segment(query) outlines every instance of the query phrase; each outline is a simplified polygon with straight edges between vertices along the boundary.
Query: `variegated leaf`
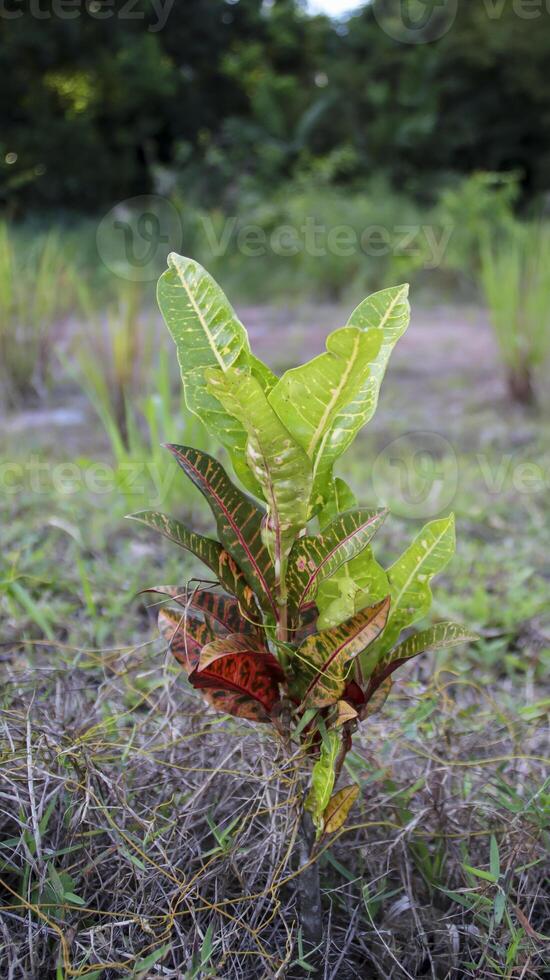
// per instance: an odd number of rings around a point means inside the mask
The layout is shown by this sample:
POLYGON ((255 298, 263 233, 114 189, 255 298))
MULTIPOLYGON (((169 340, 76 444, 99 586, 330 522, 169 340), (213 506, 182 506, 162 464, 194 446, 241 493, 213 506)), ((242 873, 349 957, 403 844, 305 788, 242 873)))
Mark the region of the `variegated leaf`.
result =
POLYGON ((295 655, 295 668, 296 676, 290 688, 290 694, 306 709, 312 707, 318 708, 336 703, 341 697, 345 689, 347 664, 369 646, 379 635, 384 628, 388 615, 390 601, 389 597, 369 609, 364 610, 350 620, 334 628, 309 637, 301 644, 295 655))
POLYGON ((474 642, 480 638, 476 633, 459 624, 451 622, 440 622, 407 638, 391 651, 390 659, 407 660, 429 650, 438 650, 452 647, 470 642, 474 642))
POLYGON ((234 417, 223 411, 207 389, 204 373, 207 368, 216 367, 224 371, 233 366, 248 366, 269 391, 277 380, 265 365, 251 355, 247 333, 220 287, 204 268, 194 260, 172 253, 168 257, 168 268, 159 280, 157 293, 158 301, 163 317, 176 345, 187 407, 198 416, 209 431, 218 437, 229 452, 237 467, 239 476, 253 493, 258 491, 255 482, 244 463, 246 435, 242 426, 234 417))
POLYGON ((287 556, 297 535, 305 526, 308 518, 308 504, 312 481, 310 461, 301 446, 294 440, 269 403, 259 382, 244 371, 230 370, 226 372, 210 370, 207 374, 209 391, 215 395, 226 410, 236 417, 244 427, 248 437, 246 454, 248 463, 262 489, 268 508, 267 520, 264 529, 264 539, 273 557, 276 581, 282 582, 285 576, 287 556))
POLYGON ((253 654, 259 657, 266 656, 270 662, 274 671, 282 682, 283 678, 282 671, 278 662, 264 645, 262 638, 248 634, 230 633, 223 637, 217 637, 206 644, 203 649, 200 658, 198 668, 200 672, 211 666, 212 663, 221 657, 237 654, 253 654))
POLYGON ((320 535, 303 537, 296 542, 290 555, 287 580, 291 599, 298 609, 315 598, 318 588, 323 581, 334 575, 343 564, 350 561, 362 552, 383 522, 387 514, 387 510, 376 512, 363 509, 340 514, 320 535))
POLYGON ((207 624, 200 620, 188 615, 166 608, 161 608, 158 614, 158 627, 161 634, 167 643, 171 652, 189 675, 198 665, 203 647, 212 641, 212 633, 207 624))
POLYGON ((359 390, 334 418, 330 427, 325 433, 315 459, 313 502, 316 507, 321 507, 329 496, 334 463, 349 447, 358 432, 372 417, 376 408, 380 388, 389 358, 395 344, 405 331, 409 323, 410 309, 407 296, 409 287, 405 284, 380 291, 365 299, 350 316, 347 326, 359 328, 368 334, 373 331, 382 331, 383 342, 369 366, 369 372, 359 390))
POLYGON ((248 584, 257 596, 261 606, 276 616, 277 612, 273 563, 262 538, 262 529, 265 513, 261 507, 232 483, 220 463, 210 455, 188 447, 168 444, 168 448, 184 471, 206 498, 215 516, 219 538, 223 546, 240 568, 248 584))
POLYGON ((258 639, 241 634, 231 634, 224 638, 219 638, 206 645, 203 649, 198 666, 189 677, 191 684, 202 691, 213 690, 232 692, 236 697, 234 708, 230 713, 258 721, 269 722, 272 708, 279 699, 279 685, 284 681, 284 675, 278 661, 263 647, 258 639))
POLYGON ((308 637, 318 632, 317 626, 318 614, 318 610, 315 603, 309 603, 301 609, 299 614, 294 610, 290 610, 291 614, 289 618, 288 628, 290 641, 294 646, 298 646, 308 637))
POLYGON ((381 711, 391 691, 393 684, 392 678, 389 676, 376 687, 374 683, 365 694, 365 703, 359 711, 361 722, 381 711))
POLYGON ((406 551, 387 571, 392 602, 387 624, 384 634, 361 659, 361 665, 365 678, 370 675, 387 651, 393 647, 402 630, 424 617, 430 608, 432 597, 430 586, 431 579, 443 570, 454 553, 455 545, 454 515, 450 517, 430 522, 420 532, 406 551))
POLYGON ((194 532, 180 522, 159 512, 143 511, 128 516, 129 519, 135 520, 159 532, 169 539, 196 556, 213 571, 216 577, 227 590, 238 598, 242 605, 253 616, 258 614, 253 591, 248 585, 246 579, 229 552, 225 550, 219 542, 194 532))
POLYGON ((366 693, 370 708, 373 698, 377 698, 379 693, 389 681, 391 687, 391 674, 409 660, 428 650, 436 650, 449 648, 469 642, 473 642, 479 638, 475 633, 458 624, 450 622, 441 622, 425 630, 417 632, 400 643, 377 663, 375 670, 370 677, 366 693))
POLYGON ((359 788, 356 784, 352 784, 341 789, 331 797, 323 816, 324 825, 323 830, 325 834, 330 834, 339 830, 345 823, 352 807, 359 794, 359 788))
POLYGON ((320 455, 323 451, 324 443, 336 417, 351 402, 361 389, 369 372, 369 365, 378 356, 383 339, 382 331, 371 330, 367 332, 356 326, 346 326, 330 334, 326 342, 326 353, 320 355, 304 365, 288 370, 274 387, 268 399, 278 415, 292 435, 303 448, 312 462, 313 472, 317 471, 320 455))
POLYGON ((180 587, 164 585, 158 585, 142 591, 146 593, 156 593, 170 598, 184 609, 201 613, 207 623, 215 633, 222 636, 228 633, 244 633, 253 635, 262 636, 262 630, 260 624, 248 617, 243 615, 238 600, 224 592, 208 590, 203 588, 180 587))

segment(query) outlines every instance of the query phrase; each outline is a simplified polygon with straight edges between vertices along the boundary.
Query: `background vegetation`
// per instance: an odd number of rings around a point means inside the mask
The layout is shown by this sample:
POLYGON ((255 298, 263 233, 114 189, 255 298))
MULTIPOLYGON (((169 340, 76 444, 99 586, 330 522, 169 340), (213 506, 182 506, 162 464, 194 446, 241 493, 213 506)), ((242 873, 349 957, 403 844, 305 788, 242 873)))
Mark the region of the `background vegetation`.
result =
POLYGON ((10 6, 24 17, 0 18, 0 68, 4 81, 0 95, 1 145, 0 195, 14 211, 37 207, 89 210, 154 189, 166 167, 179 190, 202 204, 231 207, 244 191, 254 189, 261 195, 289 177, 320 174, 349 189, 381 174, 395 188, 427 201, 454 176, 478 170, 520 170, 527 195, 548 191, 550 177, 550 86, 547 69, 548 25, 543 3, 538 16, 521 16, 522 5, 510 0, 497 3, 459 3, 452 28, 433 44, 399 44, 380 28, 370 3, 342 25, 323 16, 310 17, 299 0, 187 0, 172 5, 163 24, 152 2, 138 0, 127 17, 121 4, 119 15, 99 19, 101 0, 86 14, 69 18, 32 16, 32 1, 10 6))

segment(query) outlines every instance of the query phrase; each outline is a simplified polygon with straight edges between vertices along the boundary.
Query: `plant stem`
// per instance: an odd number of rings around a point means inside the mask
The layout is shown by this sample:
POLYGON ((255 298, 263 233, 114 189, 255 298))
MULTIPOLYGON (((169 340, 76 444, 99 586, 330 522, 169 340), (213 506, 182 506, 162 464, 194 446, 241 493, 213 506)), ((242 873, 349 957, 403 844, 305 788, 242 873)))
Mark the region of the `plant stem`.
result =
POLYGON ((285 601, 283 605, 279 605, 278 610, 277 635, 277 639, 282 642, 287 642, 288 636, 288 606, 285 601))
POLYGON ((536 404, 536 399, 532 381, 532 372, 529 364, 524 362, 510 368, 508 374, 508 385, 511 397, 517 403, 528 406, 532 406, 536 404))
MULTIPOLYGON (((299 822, 298 833, 298 848, 299 874, 297 878, 298 902, 298 911, 303 941, 309 947, 316 948, 320 946, 322 939, 321 895, 319 869, 317 861, 312 859, 315 846, 315 829, 310 816, 299 803, 298 818, 299 822)), ((276 631, 277 639, 283 643, 288 642, 288 599, 286 585, 286 570, 279 565, 280 575, 278 586, 278 614, 276 631)), ((306 789, 304 785, 302 797, 306 796, 306 789)))
POLYGON ((319 866, 316 860, 311 861, 315 844, 315 832, 313 823, 308 813, 304 810, 300 816, 299 839, 299 857, 298 894, 299 916, 303 939, 309 947, 319 947, 322 940, 322 920, 319 866))

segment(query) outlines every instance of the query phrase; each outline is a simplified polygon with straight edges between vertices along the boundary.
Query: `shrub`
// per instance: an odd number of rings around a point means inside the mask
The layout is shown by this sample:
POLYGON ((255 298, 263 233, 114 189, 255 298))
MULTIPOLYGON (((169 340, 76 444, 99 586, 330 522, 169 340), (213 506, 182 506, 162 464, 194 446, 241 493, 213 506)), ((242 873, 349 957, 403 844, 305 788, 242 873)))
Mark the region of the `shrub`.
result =
POLYGON ((509 394, 514 401, 528 405, 535 403, 534 373, 545 361, 550 351, 550 226, 542 224, 516 224, 504 235, 483 236, 481 255, 481 282, 503 360, 506 368, 509 394))
POLYGON ((387 571, 376 560, 370 542, 386 518, 386 511, 359 507, 346 484, 334 475, 334 465, 375 411, 379 389, 391 351, 409 323, 408 286, 386 289, 369 297, 353 312, 347 325, 328 335, 325 352, 278 378, 251 353, 246 332, 215 280, 196 262, 172 254, 158 289, 160 307, 177 348, 187 406, 222 443, 247 493, 236 486, 216 458, 189 446, 168 445, 175 460, 208 501, 216 521, 217 539, 204 537, 162 513, 148 511, 133 516, 196 555, 212 571, 217 586, 159 586, 151 588, 173 602, 159 614, 159 629, 193 685, 219 711, 270 726, 288 749, 299 746, 309 787, 304 803, 300 917, 306 938, 315 942, 320 935, 319 885, 311 870, 317 840, 341 827, 359 791, 354 784, 333 792, 356 726, 381 708, 390 691, 394 671, 422 651, 459 644, 472 636, 462 626, 443 622, 413 634, 409 630, 431 607, 430 580, 445 567, 454 550, 454 517, 429 522, 387 571))
POLYGON ((37 239, 32 247, 17 240, 13 231, 4 223, 0 228, 0 372, 4 401, 10 406, 18 405, 33 395, 42 393, 50 379, 52 340, 51 332, 59 316, 67 311, 70 300, 70 266, 65 247, 55 230, 37 239))

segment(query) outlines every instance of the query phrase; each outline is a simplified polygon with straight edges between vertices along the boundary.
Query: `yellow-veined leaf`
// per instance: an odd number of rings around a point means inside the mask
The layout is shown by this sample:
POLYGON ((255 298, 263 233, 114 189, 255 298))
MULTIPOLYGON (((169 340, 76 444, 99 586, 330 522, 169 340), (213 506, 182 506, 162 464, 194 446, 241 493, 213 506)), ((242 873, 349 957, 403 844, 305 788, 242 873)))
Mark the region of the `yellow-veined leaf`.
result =
POLYGON ((350 620, 334 628, 308 637, 300 646, 294 656, 293 664, 295 676, 290 686, 290 695, 300 702, 303 708, 328 706, 340 700, 344 690, 348 663, 374 642, 384 628, 388 615, 391 600, 387 597, 383 601, 368 609, 364 610, 350 620))
POLYGON ((359 794, 359 787, 355 784, 351 784, 341 789, 332 796, 328 804, 324 813, 324 823, 323 830, 325 834, 330 834, 339 830, 345 823, 352 807, 359 794))
POLYGON ((320 755, 312 770, 311 786, 305 801, 305 809, 311 813, 313 822, 319 833, 323 827, 323 814, 330 800, 335 780, 335 765, 340 749, 341 742, 340 733, 330 729, 324 736, 321 744, 320 755))
POLYGON ((205 497, 215 516, 219 538, 223 546, 240 568, 248 584, 257 596, 261 606, 276 615, 277 606, 274 588, 274 569, 268 550, 263 541, 262 534, 265 512, 258 504, 234 485, 221 464, 210 455, 188 447, 169 444, 168 448, 184 471, 205 497))
POLYGON ((454 515, 428 523, 420 532, 406 551, 387 571, 390 588, 391 607, 384 634, 361 659, 361 665, 365 678, 371 674, 388 650, 393 647, 402 630, 408 627, 427 614, 431 604, 432 596, 430 585, 431 579, 443 570, 453 555, 455 547, 455 538, 454 515))
POLYGON ((213 367, 225 371, 234 366, 248 366, 269 392, 277 380, 270 370, 251 354, 247 333, 221 288, 204 268, 192 259, 171 252, 168 258, 168 269, 160 278, 157 291, 158 303, 167 326, 175 342, 187 406, 220 441, 228 450, 239 476, 250 491, 257 493, 259 489, 244 462, 246 435, 242 425, 232 416, 221 409, 219 404, 208 391, 204 375, 205 369, 213 367))
POLYGON ((290 555, 287 580, 292 603, 299 609, 314 599, 322 582, 334 575, 343 564, 350 561, 364 550, 385 519, 387 510, 375 511, 362 509, 341 514, 318 535, 301 537, 295 544, 290 555))
MULTIPOLYGON (((285 426, 304 449, 312 463, 313 473, 317 471, 327 436, 331 431, 335 418, 353 399, 361 389, 369 372, 369 366, 377 357, 384 338, 382 331, 365 331, 355 326, 347 326, 334 331, 327 339, 325 352, 302 366, 288 370, 273 388, 269 396, 269 401, 285 426)), ((314 509, 318 510, 322 502, 313 500, 314 509)))
POLYGON ((262 490, 269 509, 264 527, 264 539, 268 546, 275 565, 275 576, 278 582, 285 577, 287 555, 298 534, 305 527, 308 517, 308 507, 312 478, 310 461, 301 446, 294 440, 269 403, 258 381, 244 371, 229 370, 225 372, 211 370, 207 373, 208 387, 225 409, 239 419, 247 433, 246 459, 262 490))

